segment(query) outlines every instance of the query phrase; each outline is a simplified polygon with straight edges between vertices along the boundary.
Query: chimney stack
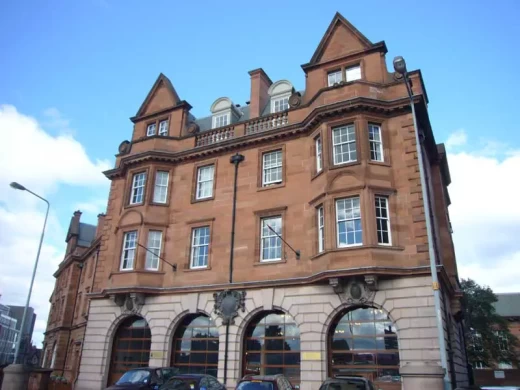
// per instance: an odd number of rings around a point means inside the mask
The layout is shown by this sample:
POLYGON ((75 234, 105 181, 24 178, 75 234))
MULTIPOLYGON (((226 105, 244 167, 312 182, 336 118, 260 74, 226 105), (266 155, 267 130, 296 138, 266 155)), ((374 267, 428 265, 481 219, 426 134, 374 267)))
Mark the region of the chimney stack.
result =
POLYGON ((250 71, 249 73, 251 77, 251 84, 250 107, 250 118, 256 118, 260 116, 267 103, 269 99, 268 90, 272 83, 271 79, 269 77, 264 71, 264 70, 260 68, 250 71))
POLYGON ((102 213, 101 213, 97 215, 98 219, 98 220, 96 228, 96 238, 98 238, 102 234, 105 221, 106 214, 102 213))

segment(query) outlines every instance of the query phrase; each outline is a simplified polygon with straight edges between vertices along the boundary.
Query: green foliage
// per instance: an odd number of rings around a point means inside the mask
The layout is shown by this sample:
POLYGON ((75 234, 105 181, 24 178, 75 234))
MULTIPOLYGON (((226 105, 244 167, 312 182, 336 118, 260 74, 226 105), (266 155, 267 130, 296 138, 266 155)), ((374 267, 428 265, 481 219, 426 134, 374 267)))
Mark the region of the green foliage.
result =
POLYGON ((497 314, 493 304, 499 299, 488 286, 481 286, 471 279, 461 279, 461 286, 463 293, 464 320, 469 363, 470 362, 474 367, 476 362, 481 362, 487 366, 492 366, 493 363, 506 362, 518 364, 515 348, 518 344, 518 339, 510 333, 507 324, 507 320, 497 314))

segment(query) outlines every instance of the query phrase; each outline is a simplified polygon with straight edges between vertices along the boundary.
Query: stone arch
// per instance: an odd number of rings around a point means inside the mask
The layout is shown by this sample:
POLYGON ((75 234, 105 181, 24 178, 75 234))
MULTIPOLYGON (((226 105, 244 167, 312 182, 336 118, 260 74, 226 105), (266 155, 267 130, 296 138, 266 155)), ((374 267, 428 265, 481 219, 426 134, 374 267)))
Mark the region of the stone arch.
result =
POLYGON ((268 310, 263 306, 251 311, 240 324, 238 341, 240 354, 238 368, 240 376, 247 374, 259 374, 263 375, 274 374, 274 370, 280 370, 275 373, 284 373, 293 381, 293 385, 299 384, 301 373, 301 334, 300 325, 293 314, 281 307, 274 305, 268 310), (255 333, 257 331, 263 329, 263 332, 255 333), (279 362, 271 360, 276 358, 279 362), (272 322, 268 321, 269 316, 272 322))
POLYGON ((283 94, 290 93, 294 90, 294 88, 291 82, 287 80, 280 80, 270 85, 268 92, 269 96, 274 96, 283 94))
POLYGON ((119 220, 117 227, 118 230, 123 227, 130 225, 139 225, 139 226, 143 225, 144 219, 143 215, 140 211, 133 209, 131 209, 124 212, 119 220))
POLYGON ((333 190, 347 189, 351 187, 356 187, 365 184, 362 180, 361 181, 355 171, 350 169, 346 170, 342 170, 331 177, 327 181, 325 189, 325 192, 328 193, 333 190), (336 184, 340 186, 340 188, 335 188, 336 184), (343 181, 346 183, 339 183, 343 181))
MULTIPOLYGON (((107 331, 105 338, 105 362, 103 366, 105 367, 104 373, 105 371, 104 383, 110 385, 112 380, 111 376, 113 375, 112 368, 112 361, 114 350, 114 341, 117 335, 117 334, 124 322, 132 318, 141 319, 145 321, 147 326, 150 331, 150 345, 151 343, 151 334, 150 319, 145 316, 138 313, 134 314, 135 313, 122 313, 113 321, 107 331)), ((151 350, 151 345, 147 348, 151 350)))
POLYGON ((178 316, 174 324, 169 331, 170 348, 169 365, 179 368, 185 374, 192 373, 212 375, 216 377, 218 373, 219 349, 219 342, 220 332, 215 323, 214 319, 203 310, 197 310, 193 313, 186 310, 178 316))
POLYGON ((228 109, 230 109, 233 105, 232 100, 227 97, 220 97, 211 105, 210 110, 213 113, 228 109))
MULTIPOLYGON (((340 305, 330 312, 327 317, 321 333, 321 342, 326 353, 325 363, 325 372, 327 376, 334 375, 334 372, 331 373, 333 361, 332 352, 338 355, 337 359, 343 359, 343 355, 350 359, 355 359, 348 363, 337 363, 337 368, 341 370, 346 368, 338 368, 346 365, 352 372, 355 375, 356 368, 363 370, 363 364, 371 366, 375 374, 374 378, 369 378, 373 381, 377 378, 378 372, 382 370, 390 371, 394 370, 398 372, 400 365, 399 358, 401 354, 401 347, 399 341, 399 333, 396 318, 382 305, 376 302, 372 302, 365 304, 344 304, 340 305), (335 350, 329 342, 333 328, 336 329, 342 324, 338 321, 348 314, 359 309, 369 309, 371 308, 382 311, 384 313, 374 314, 374 317, 360 319, 354 318, 347 320, 348 328, 355 324, 361 326, 373 323, 375 327, 373 335, 368 333, 364 336, 362 330, 358 339, 348 335, 344 336, 335 336, 344 342, 347 346, 348 353, 341 352, 342 348, 335 350), (372 361, 363 363, 363 361, 356 363, 356 351, 360 351, 359 355, 372 356, 372 361), (362 346, 359 350, 356 346, 356 340, 373 340, 374 346, 362 346), (379 364, 379 360, 381 355, 391 359, 397 358, 394 364, 379 364), (376 324, 383 324, 384 329, 390 322, 388 333, 386 329, 378 336, 376 324), (379 353, 379 343, 382 340, 384 347, 379 353), (354 341, 354 349, 350 343, 354 341), (384 317, 389 318, 386 321, 384 317)), ((350 327, 350 332, 355 335, 354 331, 350 327)), ((344 322, 342 326, 347 326, 344 322)), ((387 373, 386 375, 395 375, 387 373)))

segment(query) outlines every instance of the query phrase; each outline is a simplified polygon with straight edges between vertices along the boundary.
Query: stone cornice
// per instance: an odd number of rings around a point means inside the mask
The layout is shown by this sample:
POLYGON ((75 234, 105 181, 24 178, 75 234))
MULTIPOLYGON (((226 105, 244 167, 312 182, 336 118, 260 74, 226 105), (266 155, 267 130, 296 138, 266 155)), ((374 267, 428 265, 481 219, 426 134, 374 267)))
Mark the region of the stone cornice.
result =
MULTIPOLYGON (((275 139, 280 139, 297 136, 311 132, 317 126, 327 119, 347 113, 356 112, 365 112, 376 113, 389 116, 395 112, 401 112, 409 109, 409 98, 403 98, 390 101, 381 100, 364 97, 356 97, 342 101, 317 107, 308 115, 304 121, 264 132, 241 136, 217 143, 193 148, 177 152, 153 150, 127 156, 122 158, 119 167, 103 172, 110 179, 117 178, 124 174, 126 168, 135 164, 147 161, 156 161, 176 163, 200 159, 246 147, 270 142, 275 139)), ((423 99, 421 95, 414 97, 418 103, 423 99)))
MULTIPOLYGON (((420 266, 418 267, 362 267, 356 268, 324 271, 304 277, 258 281, 241 282, 192 286, 164 287, 128 286, 125 287, 105 289, 100 292, 87 294, 90 298, 95 299, 106 298, 111 294, 136 292, 148 294, 164 294, 194 292, 201 292, 216 291, 228 289, 263 288, 284 286, 283 287, 303 285, 322 282, 332 277, 347 277, 358 276, 368 274, 382 276, 407 276, 426 275, 430 274, 430 266, 420 266)), ((439 266, 437 271, 440 272, 443 267, 439 266)))
POLYGON ((99 246, 101 241, 101 236, 94 240, 88 249, 83 253, 79 255, 69 255, 68 258, 61 263, 60 264, 57 271, 53 275, 55 278, 59 276, 63 270, 71 264, 75 262, 79 263, 83 263, 88 256, 92 255, 93 250, 99 246))

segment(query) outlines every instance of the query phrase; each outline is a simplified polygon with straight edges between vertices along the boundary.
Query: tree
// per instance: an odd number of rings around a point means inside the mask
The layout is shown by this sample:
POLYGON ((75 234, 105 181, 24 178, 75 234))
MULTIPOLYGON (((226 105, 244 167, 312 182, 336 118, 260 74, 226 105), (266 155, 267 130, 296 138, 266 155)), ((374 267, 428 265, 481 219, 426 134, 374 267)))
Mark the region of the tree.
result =
POLYGON ((461 285, 463 296, 464 324, 469 362, 474 366, 478 362, 486 366, 490 366, 494 363, 507 362, 518 364, 518 362, 515 350, 518 344, 518 339, 509 331, 508 327, 507 320, 497 314, 493 304, 499 299, 488 286, 481 286, 471 279, 461 279, 461 285))

